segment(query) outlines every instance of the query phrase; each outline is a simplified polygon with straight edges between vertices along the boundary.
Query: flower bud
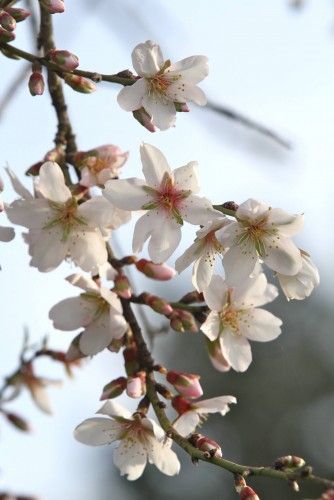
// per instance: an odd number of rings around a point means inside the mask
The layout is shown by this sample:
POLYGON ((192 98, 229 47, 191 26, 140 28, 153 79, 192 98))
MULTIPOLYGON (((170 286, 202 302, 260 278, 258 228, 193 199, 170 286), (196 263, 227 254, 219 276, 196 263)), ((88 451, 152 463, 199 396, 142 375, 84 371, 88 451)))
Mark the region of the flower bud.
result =
POLYGON ((170 324, 173 329, 182 333, 186 331, 193 332, 198 332, 198 328, 193 314, 188 311, 178 309, 174 310, 171 316, 171 320, 170 324))
POLYGON ((321 499, 319 500, 334 500, 334 489, 330 489, 328 490, 322 494, 321 499))
POLYGON ((188 400, 181 396, 175 396, 172 401, 172 405, 179 415, 181 415, 186 412, 190 410, 192 407, 192 405, 188 400))
POLYGON ((243 500, 260 500, 260 499, 254 490, 248 486, 247 486, 243 488, 242 489, 240 493, 240 499, 243 500))
POLYGON ((132 398, 138 398, 144 396, 146 393, 146 373, 142 371, 136 374, 136 376, 127 378, 127 382, 126 391, 128 396, 132 398))
POLYGON ((123 274, 118 274, 115 279, 114 282, 114 286, 113 291, 119 296, 126 299, 130 299, 132 294, 132 291, 130 283, 127 277, 123 274))
POLYGON ((0 25, 6 30, 10 31, 14 31, 16 27, 16 22, 13 16, 8 13, 7 11, 3 10, 4 11, 0 11, 0 25))
POLYGON ((220 345, 219 339, 214 341, 209 341, 211 340, 206 339, 206 341, 208 352, 211 362, 215 369, 221 372, 225 372, 229 371, 231 367, 230 365, 223 355, 220 345))
POLYGON ((91 93, 95 91, 96 89, 96 85, 90 80, 86 78, 76 75, 70 74, 66 74, 64 77, 64 81, 74 90, 81 93, 91 93))
POLYGON ((41 5, 51 14, 57 13, 61 13, 65 11, 65 4, 63 0, 40 0, 41 5))
POLYGON ((296 456, 289 455, 278 458, 275 462, 274 467, 279 470, 288 468, 291 469, 300 468, 304 466, 306 462, 303 458, 298 457, 296 456))
POLYGON ((0 26, 0 42, 8 43, 9 42, 13 41, 15 38, 15 33, 11 31, 7 31, 7 30, 0 26))
POLYGON ((189 439, 192 445, 201 451, 208 454, 211 458, 215 457, 216 458, 222 458, 222 452, 221 448, 218 443, 211 439, 199 433, 194 433, 189 439))
POLYGON ((44 80, 42 73, 38 72, 33 72, 30 77, 28 85, 30 93, 33 96, 42 95, 44 92, 45 85, 44 80))
POLYGON ((151 308, 158 313, 163 314, 168 316, 169 315, 173 312, 173 308, 172 307, 168 302, 161 298, 153 295, 148 294, 144 294, 147 295, 145 302, 151 308))
POLYGON ((4 413, 8 421, 18 429, 24 432, 28 432, 31 430, 29 425, 27 421, 18 415, 13 413, 8 413, 6 412, 4 413))
POLYGON ((136 120, 149 131, 151 132, 155 132, 157 128, 153 125, 151 116, 146 112, 144 108, 140 108, 140 109, 133 111, 133 115, 136 120))
POLYGON ((151 261, 144 259, 140 259, 136 264, 137 269, 141 272, 146 276, 152 279, 163 281, 170 280, 176 275, 176 271, 172 268, 164 264, 156 264, 151 261))
POLYGON ((79 63, 79 60, 77 56, 66 50, 53 49, 48 52, 48 59, 52 62, 57 65, 61 68, 67 71, 71 71, 78 67, 79 63))
POLYGON ((22 8, 8 7, 5 10, 14 18, 16 22, 20 22, 25 20, 25 19, 31 15, 31 14, 32 13, 27 10, 22 8))
POLYGON ((122 394, 125 389, 127 385, 127 379, 124 377, 120 377, 110 382, 104 386, 100 400, 102 401, 107 399, 111 399, 117 397, 122 394))
POLYGON ((203 395, 203 391, 199 382, 200 376, 195 374, 191 374, 173 371, 169 371, 167 374, 167 381, 174 386, 177 391, 184 397, 191 399, 197 399, 203 395))

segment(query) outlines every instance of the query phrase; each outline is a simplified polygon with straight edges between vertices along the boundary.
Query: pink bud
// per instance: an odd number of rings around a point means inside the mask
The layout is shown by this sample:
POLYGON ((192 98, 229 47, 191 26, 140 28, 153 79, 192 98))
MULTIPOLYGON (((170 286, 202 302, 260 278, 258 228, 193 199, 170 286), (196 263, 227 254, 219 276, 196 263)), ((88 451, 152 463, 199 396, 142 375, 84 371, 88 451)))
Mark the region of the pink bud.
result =
POLYGON ((128 396, 132 398, 137 398, 141 397, 146 394, 146 373, 144 372, 138 372, 136 376, 134 377, 129 377, 127 381, 127 385, 126 390, 128 396))
POLYGON ((260 500, 258 496, 254 490, 251 487, 247 486, 243 488, 242 489, 240 493, 240 499, 243 500, 260 500))
POLYGON ((118 274, 116 278, 115 278, 113 291, 118 295, 123 298, 127 299, 131 299, 132 291, 130 283, 127 277, 123 274, 118 274))
POLYGON ((74 90, 81 93, 91 93, 95 91, 96 89, 96 85, 90 80, 86 78, 80 76, 67 73, 64 77, 64 81, 74 90))
POLYGON ((8 13, 9 12, 2 10, 4 11, 0 11, 0 25, 6 30, 10 31, 14 31, 16 27, 16 22, 13 16, 8 13))
POLYGON ((11 31, 8 31, 0 26, 0 42, 8 43, 9 42, 14 40, 15 38, 15 33, 11 31))
POLYGON ((152 279, 163 281, 170 280, 176 275, 176 271, 172 268, 164 264, 156 264, 151 261, 144 259, 140 259, 136 264, 137 269, 141 272, 146 276, 152 279))
POLYGON ((63 0, 40 0, 40 2, 45 9, 51 14, 64 12, 65 8, 65 4, 63 0))
POLYGON ((200 397, 203 395, 203 391, 199 382, 200 376, 195 374, 182 373, 182 372, 169 371, 167 375, 167 381, 172 384, 179 393, 184 397, 191 399, 195 399, 200 397))
POLYGON ((151 132, 155 132, 157 128, 153 125, 151 116, 146 112, 144 108, 140 108, 140 109, 133 111, 133 115, 136 120, 149 131, 151 132))
POLYGON ((173 309, 171 305, 163 299, 159 297, 152 295, 147 294, 146 298, 145 303, 149 306, 155 311, 161 314, 167 315, 167 316, 171 314, 173 311, 173 309))
POLYGON ((334 489, 330 489, 328 490, 324 493, 322 494, 321 499, 322 500, 334 500, 334 489))
POLYGON ((110 382, 110 383, 104 386, 100 400, 112 399, 113 398, 117 397, 122 394, 125 389, 127 385, 127 379, 124 377, 120 377, 110 382))
POLYGON ((186 412, 190 410, 192 407, 192 405, 188 400, 181 396, 175 396, 172 401, 172 405, 179 415, 181 415, 186 412))
POLYGON ((30 77, 29 79, 29 83, 28 84, 29 90, 32 96, 41 95, 44 93, 45 84, 44 81, 43 75, 39 72, 33 72, 30 77))
POLYGON ((73 54, 66 50, 53 49, 49 51, 48 56, 49 60, 63 69, 67 71, 71 71, 78 67, 79 63, 79 60, 77 56, 73 54))
POLYGON ((28 10, 20 8, 8 7, 5 10, 17 21, 15 22, 20 22, 24 20, 32 14, 28 11, 28 10))
POLYGON ((216 458, 221 458, 222 456, 222 452, 221 448, 219 444, 213 440, 201 434, 193 434, 190 439, 190 440, 194 447, 195 447, 203 452, 205 452, 209 454, 211 458, 215 457, 216 458))

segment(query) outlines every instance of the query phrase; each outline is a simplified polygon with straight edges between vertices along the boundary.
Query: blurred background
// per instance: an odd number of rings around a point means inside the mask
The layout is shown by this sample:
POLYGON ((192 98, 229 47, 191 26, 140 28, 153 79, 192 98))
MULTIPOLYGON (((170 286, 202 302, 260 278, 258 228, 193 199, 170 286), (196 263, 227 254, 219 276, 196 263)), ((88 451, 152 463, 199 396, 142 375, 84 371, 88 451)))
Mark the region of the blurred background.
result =
MULTIPOLYGON (((334 365, 333 308, 332 285, 334 275, 333 256, 334 98, 334 3, 330 0, 307 0, 303 2, 283 0, 255 0, 251 2, 222 0, 203 1, 116 0, 66 0, 66 13, 54 16, 57 47, 69 50, 80 57, 80 68, 110 73, 131 67, 130 53, 136 44, 151 39, 159 43, 165 56, 173 61, 195 54, 206 54, 210 60, 210 75, 201 85, 212 102, 232 108, 273 129, 293 144, 290 150, 236 122, 212 111, 191 106, 191 113, 178 114, 176 128, 163 133, 150 134, 116 104, 117 86, 100 84, 96 93, 86 96, 65 88, 70 113, 80 149, 85 150, 111 142, 130 152, 123 176, 140 176, 139 143, 143 140, 161 148, 174 168, 193 160, 199 161, 202 193, 216 203, 233 200, 239 203, 252 196, 293 213, 305 213, 305 230, 297 239, 298 245, 309 252, 320 270, 321 286, 306 301, 289 303, 282 297, 268 307, 284 321, 283 334, 273 343, 252 344, 254 360, 248 372, 220 374, 213 369, 205 351, 203 335, 168 333, 155 335, 154 358, 172 369, 200 373, 206 397, 227 394, 236 395, 238 402, 226 417, 212 416, 202 431, 220 443, 225 457, 236 462, 254 465, 272 464, 277 457, 291 453, 304 457, 319 475, 334 477, 334 365)), ((150 465, 140 480, 131 483, 120 477, 112 462, 113 447, 90 448, 75 442, 72 436, 73 428, 98 409, 101 389, 107 382, 123 373, 121 356, 104 352, 76 371, 75 379, 65 381, 62 389, 49 389, 55 416, 45 416, 36 409, 27 394, 22 395, 11 407, 31 421, 33 432, 25 436, 1 420, 0 449, 0 490, 34 494, 43 500, 127 500, 236 499, 231 475, 218 468, 202 463, 195 467, 182 450, 177 450, 182 466, 179 477, 167 478, 150 465)), ((75 270, 68 263, 46 275, 28 267, 29 258, 18 227, 15 240, 0 247, 1 287, 0 376, 8 375, 16 366, 25 324, 34 341, 48 333, 52 347, 66 349, 74 335, 53 330, 47 312, 56 302, 77 293, 64 279, 75 270)), ((0 167, 8 163, 23 180, 25 170, 51 149, 56 125, 48 94, 31 99, 25 79, 0 116, 0 167)), ((136 277, 137 291, 150 290, 175 300, 191 288, 189 270, 171 283, 157 285, 144 278, 136 277)), ((250 481, 262 499, 279 500, 296 498, 286 484, 261 477, 250 481)), ((0 102, 25 63, 0 57, 0 102)), ((15 46, 35 50, 28 21, 18 26, 15 46)), ((131 253, 131 225, 116 232, 115 248, 124 254, 131 253)), ((65 379, 60 367, 41 361, 38 374, 65 379)), ((196 228, 186 226, 181 246, 171 260, 171 265, 191 242, 196 228)), ((304 488, 302 498, 319 497, 319 489, 304 488)), ((150 317, 152 327, 158 331, 164 324, 157 315, 150 317)), ((14 195, 8 182, 4 194, 5 202, 13 201, 14 195)))

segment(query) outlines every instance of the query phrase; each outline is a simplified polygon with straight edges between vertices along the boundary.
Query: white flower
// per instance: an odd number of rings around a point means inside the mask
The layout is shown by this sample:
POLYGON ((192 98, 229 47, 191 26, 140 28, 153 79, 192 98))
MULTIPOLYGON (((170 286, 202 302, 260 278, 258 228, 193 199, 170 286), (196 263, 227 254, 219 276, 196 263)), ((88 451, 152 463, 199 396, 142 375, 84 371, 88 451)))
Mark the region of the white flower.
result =
POLYGON ((196 85, 208 75, 208 59, 204 56, 192 56, 173 64, 168 60, 164 60, 159 46, 150 40, 136 46, 132 53, 133 66, 140 77, 133 85, 124 87, 118 95, 118 102, 125 111, 134 111, 143 107, 151 117, 152 123, 160 129, 165 130, 174 125, 176 116, 175 103, 184 103, 192 101, 201 106, 206 105, 206 97, 202 90, 196 85))
POLYGON ((219 339, 222 355, 234 370, 242 372, 248 369, 252 359, 251 349, 248 339, 263 342, 272 340, 280 335, 282 321, 269 312, 259 307, 274 300, 278 294, 276 287, 267 283, 265 275, 261 272, 258 276, 248 279, 242 287, 234 288, 229 288, 228 284, 219 276, 214 275, 209 286, 204 292, 204 298, 211 311, 205 322, 201 325, 201 329, 208 338, 212 341, 219 339))
POLYGON ((209 284, 213 274, 216 258, 223 255, 225 249, 219 240, 220 229, 231 222, 224 216, 221 217, 212 221, 206 226, 196 232, 197 237, 192 245, 176 260, 175 265, 176 270, 180 273, 185 269, 194 261, 194 264, 192 278, 192 282, 195 288, 200 292, 204 290, 209 284))
POLYGON ((301 250, 302 262, 302 266, 300 270, 296 275, 288 276, 277 273, 277 277, 281 287, 287 299, 291 299, 302 300, 310 295, 315 287, 319 285, 320 281, 319 273, 317 268, 311 260, 309 255, 305 252, 301 250))
POLYGON ((113 339, 119 339, 126 333, 128 326, 122 314, 122 306, 120 301, 116 294, 103 286, 99 287, 95 281, 91 279, 75 273, 67 278, 70 283, 80 288, 85 291, 80 296, 62 300, 51 309, 49 313, 49 317, 53 322, 55 328, 65 331, 72 331, 84 326, 84 331, 80 336, 79 347, 82 353, 86 355, 93 355, 99 352, 109 345, 113 339))
POLYGON ((299 250, 290 238, 302 229, 303 221, 303 215, 292 215, 278 208, 272 208, 264 203, 250 199, 239 206, 235 214, 237 221, 230 224, 222 230, 222 243, 229 248, 224 257, 223 262, 228 282, 237 285, 250 275, 259 259, 263 260, 266 265, 275 271, 287 275, 295 275, 301 269, 302 261, 299 250))
POLYGON ((30 264, 43 272, 50 271, 58 266, 65 258, 69 257, 85 271, 90 271, 94 268, 105 265, 107 258, 107 253, 105 241, 110 235, 112 228, 118 227, 129 219, 129 214, 112 206, 101 195, 79 205, 66 185, 63 174, 59 166, 53 162, 46 162, 41 166, 39 180, 36 184, 36 188, 39 198, 33 198, 29 192, 22 192, 20 185, 18 191, 22 198, 13 202, 7 209, 8 218, 14 223, 27 227, 29 231, 24 240, 29 244, 29 252, 32 257, 30 264))
POLYGON ((179 473, 180 464, 176 455, 171 449, 172 440, 165 437, 163 430, 152 420, 137 413, 133 415, 119 404, 108 400, 97 413, 108 415, 108 418, 95 417, 84 421, 74 430, 74 437, 82 443, 92 446, 97 446, 109 444, 115 441, 121 441, 114 453, 114 463, 119 468, 121 475, 127 475, 127 480, 136 480, 142 475, 147 462, 152 463, 164 474, 171 476, 179 473))
MULTIPOLYGON (((195 402, 188 402, 188 406, 185 404, 186 400, 181 401, 180 407, 183 406, 181 415, 174 421, 173 426, 176 431, 181 435, 185 437, 194 432, 197 426, 203 423, 208 414, 219 412, 223 417, 230 409, 228 405, 237 402, 236 398, 233 396, 222 396, 195 402)), ((177 398, 181 398, 177 396, 176 398, 176 405, 173 400, 173 406, 177 408, 177 398)))
POLYGON ((180 242, 183 219, 193 224, 204 225, 221 214, 213 209, 211 203, 205 198, 199 197, 193 194, 199 191, 197 176, 197 162, 191 162, 186 165, 171 171, 166 159, 160 150, 149 144, 142 144, 140 149, 143 171, 146 181, 135 178, 108 181, 102 194, 112 203, 123 210, 148 210, 136 223, 133 239, 133 252, 140 252, 146 240, 150 238, 148 249, 151 260, 156 263, 165 262, 172 254, 180 242))
MULTIPOLYGON (((7 242, 11 241, 15 236, 15 233, 13 228, 0 226, 0 241, 7 242)), ((4 211, 4 205, 2 200, 0 197, 0 213, 4 211)), ((0 194, 3 190, 4 186, 1 176, 0 179, 0 194)))

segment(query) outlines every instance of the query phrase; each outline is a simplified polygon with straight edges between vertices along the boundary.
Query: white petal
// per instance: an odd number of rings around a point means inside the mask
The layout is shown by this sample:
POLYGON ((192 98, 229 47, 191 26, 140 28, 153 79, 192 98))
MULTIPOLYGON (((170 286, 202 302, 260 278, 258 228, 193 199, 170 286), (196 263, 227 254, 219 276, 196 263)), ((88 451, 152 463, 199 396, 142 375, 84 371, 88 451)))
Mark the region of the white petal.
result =
POLYGON ((43 199, 33 199, 31 200, 17 200, 7 207, 6 212, 7 216, 12 223, 24 226, 30 229, 41 229, 47 223, 48 219, 52 219, 52 211, 47 201, 43 199))
POLYGON ((71 331, 90 324, 94 319, 97 307, 96 303, 90 300, 86 300, 79 296, 79 297, 68 298, 61 301, 52 307, 49 313, 49 317, 53 322, 54 328, 65 331, 71 331))
POLYGON ((126 419, 131 419, 131 413, 129 410, 118 403, 112 400, 107 400, 102 406, 96 413, 101 414, 107 415, 113 417, 122 417, 126 419))
POLYGON ((63 173, 61 169, 57 163, 53 162, 46 162, 41 166, 39 174, 38 190, 44 197, 52 201, 57 202, 64 203, 72 197, 71 193, 68 187, 66 186, 63 173))
POLYGON ((65 258, 68 252, 68 246, 66 242, 61 241, 62 235, 60 231, 56 228, 53 228, 49 230, 34 231, 29 233, 30 243, 29 248, 29 252, 32 257, 30 265, 38 268, 39 271, 44 272, 48 272, 58 267, 65 258))
POLYGON ((8 242, 12 240, 15 236, 15 232, 13 228, 9 227, 4 227, 0 226, 0 241, 4 242, 8 242))
POLYGON ((120 314, 114 314, 111 310, 110 313, 110 320, 109 318, 110 328, 111 334, 113 339, 118 339, 122 338, 125 333, 126 333, 128 329, 128 325, 126 321, 122 315, 120 314))
POLYGON ((270 312, 260 308, 255 308, 257 309, 250 310, 245 319, 248 323, 240 323, 240 330, 242 334, 250 340, 265 342, 273 340, 279 336, 281 332, 282 321, 271 313, 270 312))
POLYGON ((211 221, 221 215, 218 211, 214 210, 210 201, 206 198, 195 195, 190 195, 183 201, 180 207, 180 212, 183 218, 188 222, 192 224, 205 226, 211 221))
POLYGON ((171 65, 166 72, 166 74, 170 74, 172 76, 181 74, 182 80, 194 84, 199 82, 205 78, 208 74, 209 70, 208 63, 208 57, 200 55, 196 55, 181 60, 171 65))
POLYGON ((160 214, 152 210, 150 210, 138 219, 135 225, 133 237, 133 241, 132 245, 134 254, 141 252, 146 241, 150 236, 155 226, 159 224, 160 214))
POLYGON ((270 241, 266 246, 267 256, 263 259, 266 265, 275 271, 285 275, 294 275, 298 273, 302 266, 302 260, 300 252, 296 245, 288 238, 282 236, 278 239, 276 239, 269 249, 270 241))
POLYGON ((67 277, 66 276, 66 280, 74 286, 75 286, 86 291, 90 291, 99 292, 99 287, 96 282, 92 279, 80 274, 75 273, 67 277))
POLYGON ((257 219, 262 217, 268 213, 270 207, 266 203, 253 199, 248 199, 237 208, 236 214, 237 218, 243 220, 252 220, 257 219))
POLYGON ((153 124, 161 130, 166 130, 174 125, 176 118, 176 112, 174 102, 164 97, 160 97, 159 95, 155 94, 148 94, 144 96, 142 104, 147 113, 151 116, 153 124))
POLYGON ((84 217, 90 227, 111 228, 115 229, 130 218, 130 214, 113 206, 104 196, 97 196, 81 204, 78 209, 78 214, 84 217))
POLYGON ((255 266, 258 261, 258 257, 255 249, 253 246, 249 245, 247 253, 244 249, 242 251, 239 246, 233 246, 228 250, 224 256, 223 261, 223 265, 225 272, 226 276, 226 280, 230 285, 235 286, 239 286, 243 283, 245 279, 247 280, 253 271, 255 266))
POLYGON ((274 208, 269 211, 268 220, 268 224, 272 224, 278 228, 281 234, 285 236, 292 236, 296 234, 301 231, 303 227, 304 219, 302 215, 298 215, 290 214, 279 208, 274 208))
POLYGON ((232 396, 222 396, 218 397, 212 398, 205 400, 199 401, 195 403, 196 407, 196 411, 201 414, 214 413, 218 412, 224 416, 230 409, 228 405, 237 403, 236 397, 232 396))
POLYGON ((150 441, 150 446, 148 450, 148 454, 149 462, 154 464, 161 472, 169 476, 173 476, 179 473, 180 469, 180 463, 175 452, 171 450, 169 446, 157 440, 152 438, 150 441))
POLYGON ((234 370, 241 372, 246 371, 250 364, 252 360, 252 355, 250 345, 247 339, 242 336, 237 336, 228 330, 224 329, 224 333, 220 337, 220 343, 223 355, 227 360, 230 364, 234 370))
POLYGON ((76 440, 84 444, 92 446, 98 446, 108 444, 114 441, 121 439, 122 434, 124 431, 124 426, 119 422, 106 418, 93 417, 85 420, 74 429, 74 436, 76 440))
POLYGON ((149 77, 154 75, 159 72, 162 67, 164 63, 163 56, 159 45, 150 40, 143 43, 138 44, 134 49, 132 53, 132 60, 133 66, 138 75, 143 76, 149 77))
POLYGON ((168 86, 166 93, 173 101, 183 103, 190 101, 194 102, 198 105, 202 106, 206 105, 207 101, 205 93, 198 87, 193 84, 182 83, 182 79, 168 86))
POLYGON ((46 390, 42 385, 34 384, 32 388, 30 390, 31 395, 35 403, 38 407, 41 410, 45 413, 51 415, 52 413, 49 397, 46 390))
POLYGON ((218 313, 213 311, 211 312, 210 312, 207 318, 201 326, 201 329, 206 336, 212 341, 216 340, 220 334, 221 324, 220 318, 218 313))
POLYGON ((103 195, 113 204, 122 209, 127 210, 140 210, 144 204, 150 201, 151 198, 142 187, 146 185, 144 181, 136 178, 128 178, 130 179, 115 180, 111 180, 107 182, 103 191, 103 195))
POLYGON ((145 449, 141 443, 131 438, 131 439, 124 438, 118 447, 114 452, 114 463, 119 469, 121 475, 127 475, 127 479, 132 481, 138 479, 142 474, 145 468, 147 460, 147 453, 145 449))
POLYGON ((197 193, 200 189, 198 181, 198 162, 192 161, 187 164, 174 170, 173 172, 175 185, 178 189, 187 191, 188 190, 192 191, 193 193, 197 193))
POLYGON ((5 168, 9 176, 12 186, 15 191, 21 198, 26 199, 33 199, 33 197, 29 190, 25 188, 25 187, 21 182, 16 175, 9 167, 5 168))
POLYGON ((178 273, 180 273, 190 266, 191 263, 195 261, 198 257, 201 251, 202 246, 201 242, 199 242, 195 241, 175 262, 175 269, 176 269, 178 273))
POLYGON ((228 287, 225 281, 219 275, 213 275, 212 279, 208 288, 204 292, 204 297, 207 304, 211 310, 216 311, 222 311, 226 303, 228 287))
POLYGON ((105 242, 99 230, 93 231, 88 230, 84 232, 71 233, 68 244, 69 251, 74 262, 85 271, 89 272, 94 268, 103 264, 107 261, 107 252, 105 242))
POLYGON ((174 429, 182 436, 185 437, 189 435, 190 433, 194 432, 196 428, 200 422, 200 418, 197 412, 191 410, 184 413, 180 416, 177 419, 173 424, 174 429))
POLYGON ((192 278, 192 282, 197 291, 201 292, 206 289, 209 285, 211 281, 214 269, 215 257, 215 253, 210 253, 209 247, 208 250, 196 261, 194 265, 192 278))
POLYGON ((149 144, 142 143, 140 147, 140 152, 143 168, 142 168, 146 181, 148 185, 154 188, 158 188, 162 181, 165 173, 171 174, 171 170, 165 157, 159 149, 149 144))
POLYGON ((302 269, 294 276, 286 276, 281 274, 277 274, 279 282, 284 293, 288 300, 292 299, 301 300, 309 296, 315 287, 319 285, 320 281, 319 273, 316 267, 309 257, 303 254, 302 259, 302 269))
POLYGON ((267 279, 264 273, 260 273, 255 277, 246 279, 243 285, 233 290, 233 297, 234 307, 242 309, 261 306, 274 300, 278 295, 278 291, 276 287, 268 284, 267 279))
POLYGON ((167 217, 165 219, 161 218, 160 226, 155 227, 153 232, 152 232, 148 247, 149 256, 153 262, 158 263, 166 262, 173 253, 179 244, 181 239, 181 229, 179 224, 171 218, 167 217))
POLYGON ((79 347, 82 353, 86 355, 92 356, 96 354, 101 351, 109 345, 112 339, 112 336, 109 319, 109 313, 103 313, 99 318, 89 324, 85 329, 80 338, 79 347))
POLYGON ((148 90, 148 83, 145 78, 141 78, 133 84, 129 86, 125 86, 119 93, 117 99, 119 106, 126 111, 132 111, 142 108, 142 103, 143 97, 147 94, 148 90))

